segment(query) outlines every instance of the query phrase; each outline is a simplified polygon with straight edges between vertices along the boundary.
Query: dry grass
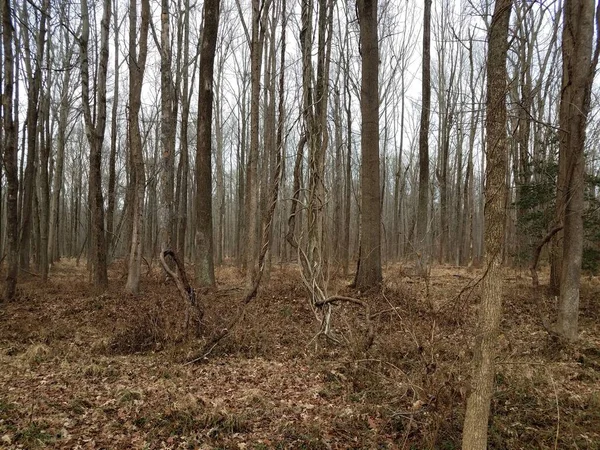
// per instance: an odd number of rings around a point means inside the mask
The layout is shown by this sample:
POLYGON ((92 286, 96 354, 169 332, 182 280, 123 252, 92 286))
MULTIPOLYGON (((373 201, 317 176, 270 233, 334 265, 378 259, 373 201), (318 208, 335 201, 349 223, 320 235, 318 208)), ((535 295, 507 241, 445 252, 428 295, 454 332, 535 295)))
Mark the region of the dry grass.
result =
MULTIPOLYGON (((144 270, 143 294, 137 297, 123 295, 122 263, 112 265, 110 291, 100 295, 88 286, 85 268, 67 260, 54 267, 47 286, 34 277, 22 280, 19 301, 0 305, 0 448, 6 448, 292 448, 379 448, 458 449, 469 379, 479 288, 479 271, 436 266, 427 281, 415 276, 410 266, 392 265, 386 269, 386 283, 381 293, 359 294, 348 289, 349 279, 337 278, 330 283, 330 293, 355 296, 369 303, 376 332, 373 347, 364 352, 365 320, 363 309, 347 304, 334 307, 334 328, 342 346, 314 338, 319 330, 295 266, 274 266, 271 276, 255 301, 249 305, 243 320, 200 366, 184 363, 201 348, 212 332, 220 330, 236 313, 244 290, 240 271, 230 266, 218 270, 218 288, 199 297, 207 307, 200 337, 184 327, 185 309, 176 290, 155 270, 144 270)), ((600 284, 597 278, 585 277, 582 289, 581 340, 571 347, 555 341, 542 327, 538 312, 554 313, 554 300, 542 290, 533 290, 525 273, 510 271, 506 275, 505 306, 490 434, 491 449, 600 448, 600 284)))

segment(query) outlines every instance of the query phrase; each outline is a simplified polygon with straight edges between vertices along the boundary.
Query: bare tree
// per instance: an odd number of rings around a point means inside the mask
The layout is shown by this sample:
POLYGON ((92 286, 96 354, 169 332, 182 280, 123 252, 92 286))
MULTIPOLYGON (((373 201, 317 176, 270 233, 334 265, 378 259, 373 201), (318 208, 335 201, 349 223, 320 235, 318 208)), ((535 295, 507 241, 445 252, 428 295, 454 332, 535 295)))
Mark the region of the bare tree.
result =
POLYGON ((254 285, 258 268, 257 260, 258 256, 258 233, 259 215, 258 211, 259 195, 258 163, 259 155, 260 109, 260 80, 265 33, 266 29, 265 22, 272 0, 252 0, 252 23, 250 43, 251 49, 250 53, 251 65, 250 75, 251 79, 250 132, 250 147, 248 157, 246 177, 245 215, 246 237, 246 282, 249 287, 254 285))
POLYGON ((132 201, 133 217, 131 243, 129 258, 127 283, 125 288, 127 292, 134 294, 139 293, 140 272, 141 266, 142 238, 145 186, 146 182, 143 152, 143 147, 139 119, 142 85, 146 63, 148 45, 147 44, 150 16, 149 0, 141 0, 141 19, 139 33, 139 52, 137 46, 137 0, 131 0, 129 11, 129 73, 130 81, 129 104, 129 142, 132 164, 132 201))
POLYGON ((82 0, 81 8, 82 12, 82 34, 80 40, 80 54, 81 74, 82 102, 86 136, 90 147, 89 166, 89 194, 91 225, 91 257, 94 286, 105 290, 108 284, 107 267, 107 255, 104 216, 103 196, 101 180, 102 154, 106 121, 106 92, 108 60, 109 56, 108 41, 111 6, 110 0, 103 0, 103 14, 101 22, 100 57, 98 64, 96 89, 97 99, 94 103, 95 109, 92 113, 92 103, 90 99, 90 88, 89 53, 88 49, 90 33, 90 14, 87 0, 82 0))
POLYGON ((117 8, 118 4, 115 1, 113 5, 114 53, 114 71, 113 94, 111 117, 110 149, 108 169, 109 173, 107 197, 106 226, 106 242, 107 252, 111 252, 116 242, 114 226, 114 218, 116 194, 115 192, 116 184, 116 163, 118 140, 117 130, 118 124, 118 113, 120 86, 119 71, 119 55, 120 41, 119 37, 120 23, 117 8))
POLYGON ((15 296, 18 272, 18 209, 17 204, 18 190, 17 132, 14 114, 14 92, 13 88, 16 83, 14 53, 13 47, 14 43, 14 29, 11 16, 11 7, 10 0, 3 0, 1 4, 2 26, 3 66, 2 119, 3 123, 3 164, 6 172, 7 182, 7 212, 6 216, 7 222, 7 250, 8 265, 4 293, 4 300, 13 300, 15 296))
POLYGON ((212 167, 211 163, 212 139, 213 81, 215 51, 218 32, 220 0, 205 0, 203 13, 204 23, 200 56, 199 91, 198 124, 196 163, 196 227, 195 241, 196 263, 196 279, 199 284, 206 286, 214 285, 215 281, 214 270, 213 244, 212 207, 212 167))
POLYGON ((26 25, 21 28, 23 37, 26 73, 29 81, 29 87, 27 91, 27 108, 26 119, 27 141, 27 160, 23 181, 23 195, 21 206, 20 266, 27 269, 29 265, 33 220, 33 206, 35 194, 35 178, 38 142, 38 131, 40 107, 40 96, 43 80, 43 73, 42 68, 44 56, 44 50, 46 42, 47 20, 49 9, 49 0, 45 0, 36 12, 39 16, 39 28, 35 37, 35 53, 31 49, 29 10, 30 5, 24 2, 22 9, 22 20, 26 25), (32 55, 36 58, 32 61, 32 55))
POLYGON ((508 49, 508 34, 512 0, 496 0, 488 40, 487 79, 486 120, 486 175, 485 196, 486 200, 485 213, 485 248, 486 270, 482 284, 479 326, 476 337, 475 352, 473 363, 472 388, 467 401, 467 408, 464 423, 462 449, 467 450, 485 450, 487 446, 487 432, 491 400, 494 388, 496 347, 501 317, 503 282, 502 263, 506 217, 506 198, 507 194, 506 175, 508 149, 506 128, 507 114, 506 110, 507 78, 506 64, 508 49))

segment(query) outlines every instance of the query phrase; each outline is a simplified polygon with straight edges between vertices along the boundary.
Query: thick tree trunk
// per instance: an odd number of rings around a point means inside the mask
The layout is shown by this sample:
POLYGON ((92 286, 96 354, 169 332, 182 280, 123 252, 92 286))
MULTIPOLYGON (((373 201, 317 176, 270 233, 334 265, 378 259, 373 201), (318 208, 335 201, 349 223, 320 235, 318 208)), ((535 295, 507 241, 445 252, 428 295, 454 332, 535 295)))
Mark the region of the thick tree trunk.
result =
POLYGON ((566 0, 564 11, 563 42, 562 48, 563 60, 563 70, 561 100, 559 115, 560 163, 559 189, 557 193, 557 206, 562 209, 563 224, 562 261, 561 265, 557 331, 567 340, 574 341, 578 336, 579 295, 583 245, 583 220, 585 164, 584 152, 586 123, 590 106, 591 92, 597 61, 597 54, 592 58, 592 52, 594 32, 594 0, 566 0))
POLYGON ((494 389, 496 346, 501 317, 503 282, 501 267, 504 243, 504 231, 506 215, 506 198, 507 194, 506 173, 508 153, 506 127, 507 115, 506 111, 507 77, 506 65, 508 48, 508 33, 512 0, 497 0, 489 33, 487 65, 486 137, 485 233, 485 257, 487 269, 483 279, 480 310, 479 326, 476 337, 471 393, 469 394, 464 424, 462 450, 485 450, 487 446, 487 432, 491 401, 494 389))
POLYGON ((197 148, 196 161, 196 228, 195 241, 196 263, 196 281, 203 286, 211 286, 215 284, 213 249, 212 198, 212 168, 211 164, 212 138, 213 81, 215 51, 218 32, 220 0, 205 0, 203 13, 204 24, 200 57, 199 93, 197 148))
POLYGON ((380 183, 379 142, 379 90, 378 73, 379 58, 377 24, 377 0, 358 0, 358 9, 361 43, 362 66, 361 107, 362 118, 361 125, 361 211, 360 228, 361 232, 360 257, 356 280, 356 287, 362 290, 377 287, 382 281, 381 250, 381 216, 380 183))

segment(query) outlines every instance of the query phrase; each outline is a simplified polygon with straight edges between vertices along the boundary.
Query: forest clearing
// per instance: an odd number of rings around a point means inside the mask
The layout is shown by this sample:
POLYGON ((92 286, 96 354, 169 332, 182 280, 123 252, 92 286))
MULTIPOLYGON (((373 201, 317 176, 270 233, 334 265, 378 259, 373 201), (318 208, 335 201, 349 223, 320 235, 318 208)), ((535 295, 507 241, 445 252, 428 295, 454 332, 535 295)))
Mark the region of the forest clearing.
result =
MULTIPOLYGON (((369 301, 374 331, 373 345, 364 351, 365 312, 351 304, 335 306, 331 320, 340 345, 316 336, 319 329, 295 265, 274 266, 272 273, 236 328, 204 360, 188 365, 211 333, 228 323, 238 310, 243 291, 239 269, 226 266, 217 270, 218 288, 197 293, 206 310, 200 335, 195 338, 185 331, 181 298, 156 265, 143 271, 144 292, 139 296, 123 295, 126 272, 123 261, 111 264, 109 290, 98 296, 88 282, 85 264, 66 259, 54 265, 49 283, 42 285, 36 276, 23 277, 16 299, 0 308, 0 448, 62 448, 105 449, 182 448, 263 449, 273 448, 334 449, 358 448, 459 449, 469 379, 482 271, 448 266, 434 266, 428 279, 413 275, 411 267, 394 264, 384 268, 386 282, 381 292, 361 294, 347 287, 351 280, 332 276, 331 291, 369 301)), ((587 276, 582 280, 580 338, 575 344, 563 344, 543 328, 540 314, 553 314, 554 300, 548 297, 544 287, 532 288, 529 274, 509 269, 505 272, 504 310, 489 431, 489 449, 600 449, 600 278, 587 276)), ((547 269, 540 277, 541 285, 547 284, 547 269)))

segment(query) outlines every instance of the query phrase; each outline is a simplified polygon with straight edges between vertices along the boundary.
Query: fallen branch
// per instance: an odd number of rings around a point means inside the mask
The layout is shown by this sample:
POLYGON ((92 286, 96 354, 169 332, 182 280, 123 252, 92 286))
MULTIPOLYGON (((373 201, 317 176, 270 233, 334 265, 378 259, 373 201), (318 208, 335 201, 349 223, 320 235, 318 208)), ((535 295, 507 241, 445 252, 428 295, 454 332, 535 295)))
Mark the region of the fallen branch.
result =
POLYGON ((564 227, 562 225, 558 225, 551 229, 538 245, 534 253, 530 267, 531 274, 533 287, 539 287, 539 280, 537 272, 537 267, 539 260, 540 255, 543 248, 553 237, 557 233, 564 227))
MULTIPOLYGON (((160 261, 163 268, 175 283, 185 303, 189 303, 197 317, 198 323, 202 320, 204 313, 203 306, 197 302, 194 289, 191 286, 187 277, 184 266, 174 251, 168 249, 160 253, 160 261), (167 255, 175 262, 177 269, 177 273, 173 271, 166 261, 167 255)), ((186 313, 186 327, 189 323, 190 317, 186 313)))
POLYGON ((366 339, 364 345, 364 351, 368 350, 372 345, 374 341, 374 337, 375 333, 371 318, 370 309, 368 302, 364 302, 356 298, 337 295, 333 295, 321 301, 315 302, 315 307, 320 308, 324 306, 329 305, 340 302, 344 302, 351 303, 356 305, 361 306, 365 309, 365 319, 367 326, 367 332, 366 339))

